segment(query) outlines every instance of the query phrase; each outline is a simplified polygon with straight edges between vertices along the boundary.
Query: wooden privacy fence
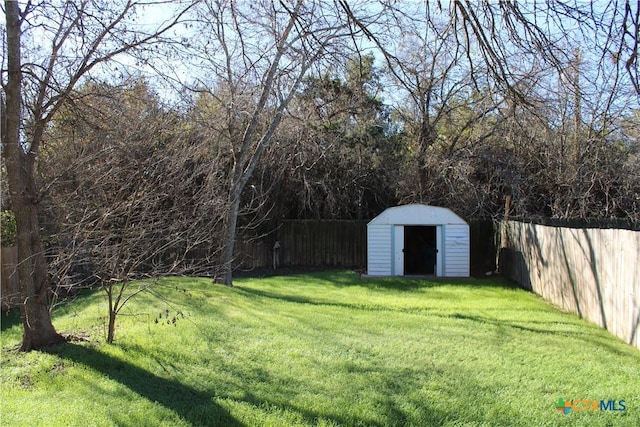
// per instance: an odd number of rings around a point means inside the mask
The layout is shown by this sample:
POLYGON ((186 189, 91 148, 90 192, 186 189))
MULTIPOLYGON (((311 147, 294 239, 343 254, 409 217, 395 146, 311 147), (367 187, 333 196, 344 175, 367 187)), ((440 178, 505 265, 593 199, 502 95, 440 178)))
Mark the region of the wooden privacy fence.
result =
POLYGON ((1 284, 0 299, 2 310, 16 306, 18 302, 20 293, 19 290, 16 270, 18 256, 17 247, 2 247, 0 250, 0 280, 1 284))
POLYGON ((367 221, 355 220, 283 220, 278 229, 268 236, 258 239, 240 238, 236 245, 236 265, 240 268, 257 268, 272 267, 275 241, 279 241, 278 257, 280 267, 302 266, 307 267, 330 267, 363 268, 366 264, 366 227, 367 221))
POLYGON ((501 269, 502 273, 551 302, 575 313, 601 326, 633 346, 640 348, 639 328, 640 316, 640 231, 616 229, 582 229, 554 227, 511 221, 507 225, 508 244, 501 254, 501 269))
POLYGON ((327 266, 361 268, 366 265, 366 221, 350 220, 335 220, 315 221, 291 220, 282 223, 282 229, 280 242, 281 246, 280 253, 282 264, 286 266, 300 265, 307 266, 327 266))

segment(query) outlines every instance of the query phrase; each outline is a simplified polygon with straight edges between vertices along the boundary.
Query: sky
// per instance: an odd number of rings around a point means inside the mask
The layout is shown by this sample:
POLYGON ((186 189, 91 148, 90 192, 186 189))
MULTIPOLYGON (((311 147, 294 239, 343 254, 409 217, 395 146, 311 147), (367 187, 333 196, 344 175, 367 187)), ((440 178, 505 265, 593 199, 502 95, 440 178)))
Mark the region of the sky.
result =
MULTIPOLYGON (((207 78, 207 75, 202 73, 204 69, 195 62, 191 63, 195 56, 184 58, 173 56, 167 61, 161 62, 159 57, 147 53, 147 63, 130 55, 121 55, 117 57, 117 64, 106 65, 95 70, 94 76, 106 80, 121 77, 125 71, 134 76, 142 76, 155 86, 160 96, 169 101, 176 100, 176 92, 181 84, 190 83, 196 78, 207 78), (157 75, 160 69, 169 79, 158 79, 157 75)), ((574 44, 579 43, 583 60, 582 73, 586 77, 582 79, 581 84, 586 93, 585 109, 591 100, 594 107, 609 101, 605 95, 609 92, 607 82, 615 68, 606 63, 610 56, 604 55, 604 62, 600 62, 600 53, 590 48, 591 41, 587 38, 592 34, 601 38, 605 36, 603 30, 585 35, 578 32, 573 32, 574 44)), ((136 19, 132 24, 143 30, 149 30, 168 22, 176 9, 188 2, 168 1, 140 7, 136 19)), ((171 30, 170 36, 174 41, 194 37, 193 42, 201 41, 206 36, 193 31, 195 27, 189 28, 185 25, 180 25, 171 30)), ((360 37, 360 45, 369 52, 374 52, 377 66, 384 67, 385 63, 380 54, 366 38, 360 37)), ((637 95, 630 93, 618 102, 632 109, 640 108, 640 101, 637 95)), ((550 73, 548 79, 539 83, 547 86, 546 90, 552 92, 556 90, 560 76, 550 73)), ((596 11, 609 6, 611 2, 597 1, 592 3, 577 2, 581 5, 592 5, 596 11)), ((400 102, 399 92, 389 90, 384 97, 389 101, 396 103, 400 102)), ((551 33, 561 34, 560 23, 546 21, 551 33)), ((422 9, 421 2, 409 2, 410 7, 421 6, 416 9, 416 14, 422 9)), ((400 42, 404 39, 400 34, 398 38, 390 38, 391 42, 400 42)), ((563 20, 564 30, 571 31, 567 20, 563 20)), ((522 63, 518 66, 525 69, 532 64, 522 63)), ((35 40, 40 37, 35 32, 31 37, 35 40)), ((531 6, 532 2, 524 2, 524 6, 531 6)), ((444 2, 443 7, 446 11, 448 3, 444 2)), ((566 46, 569 50, 571 44, 567 42, 566 46)), ((27 1, 19 1, 23 6, 27 1)), ((389 84, 387 88, 391 89, 393 86, 389 84)), ((4 24, 4 13, 1 20, 4 24)), ((509 65, 514 66, 515 61, 509 65)), ((371 13, 376 12, 372 8, 371 13)))

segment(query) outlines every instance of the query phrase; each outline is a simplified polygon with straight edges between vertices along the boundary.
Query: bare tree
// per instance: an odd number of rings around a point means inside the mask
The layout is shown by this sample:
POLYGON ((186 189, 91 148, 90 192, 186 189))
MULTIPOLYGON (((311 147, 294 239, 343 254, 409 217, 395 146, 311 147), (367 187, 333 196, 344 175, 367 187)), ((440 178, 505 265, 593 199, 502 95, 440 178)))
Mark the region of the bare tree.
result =
POLYGON ((41 195, 33 173, 47 127, 63 103, 73 96, 74 89, 82 79, 120 55, 159 41, 182 19, 183 13, 190 8, 190 3, 168 21, 149 31, 132 25, 136 9, 154 2, 120 1, 109 5, 96 1, 26 3, 21 11, 19 2, 6 0, 5 4, 7 61, 2 80, 5 95, 3 108, 4 126, 2 155, 5 157, 12 208, 16 214, 19 260, 18 276, 23 302, 21 306, 24 333, 21 349, 25 351, 60 342, 64 339, 54 329, 47 306, 47 297, 50 286, 42 244, 37 208, 41 195), (25 42, 34 43, 36 39, 47 41, 29 50, 24 49, 25 42))
MULTIPOLYGON (((637 105, 637 74, 638 6, 631 1, 613 1, 597 5, 578 1, 526 2, 500 2, 459 0, 446 3, 432 2, 399 6, 392 2, 382 2, 375 12, 355 9, 351 2, 338 2, 353 26, 361 31, 379 51, 397 80, 420 112, 422 126, 416 133, 418 141, 434 142, 436 134, 432 125, 443 112, 448 118, 447 109, 439 106, 436 97, 440 88, 453 87, 458 79, 451 79, 454 70, 467 70, 476 93, 484 93, 489 86, 498 102, 486 104, 489 110, 479 110, 475 122, 489 112, 496 112, 501 99, 526 110, 535 123, 550 119, 543 127, 548 130, 554 124, 551 117, 536 117, 536 109, 540 107, 541 93, 537 87, 548 85, 551 68, 560 74, 574 68, 574 78, 562 80, 563 89, 573 100, 572 129, 582 129, 572 133, 576 150, 575 163, 585 163, 586 144, 594 145, 601 131, 591 132, 586 129, 610 129, 610 115, 614 115, 618 105, 624 104, 624 93, 630 85, 635 88, 637 105), (586 85, 579 81, 574 50, 575 46, 585 47, 596 66, 588 77, 597 82, 601 92, 609 95, 605 102, 597 107, 601 123, 585 128, 581 115, 589 96, 594 106, 602 96, 586 89, 586 85), (423 54, 413 57, 404 55, 397 34, 415 34, 422 42, 416 50, 423 54), (444 64, 439 73, 428 73, 436 64, 444 64), (438 55, 431 56, 425 47, 430 47, 438 55), (423 65, 419 67, 421 57, 429 58, 423 65), (433 80, 434 76, 444 76, 443 80, 433 80), (521 64, 533 64, 529 69, 521 64)), ((593 174, 589 174, 589 182, 576 190, 581 201, 587 201, 586 194, 593 189, 593 174)), ((481 157, 487 160, 492 156, 495 167, 506 170, 498 157, 484 153, 481 157)), ((490 141, 492 135, 505 133, 495 128, 485 135, 490 141)), ((583 181, 585 169, 594 165, 578 166, 583 181)), ((529 144, 531 135, 522 138, 529 144)), ((473 99, 473 93, 467 92, 468 99, 473 99)), ((418 159, 426 157, 418 152, 418 159)), ((426 176, 419 182, 426 183, 426 176)), ((424 142, 416 145, 424 148, 424 142)))
POLYGON ((106 293, 108 305, 107 342, 114 342, 116 318, 129 299, 150 287, 154 282, 133 280, 149 277, 184 274, 208 274, 219 253, 217 242, 221 235, 225 194, 220 188, 224 165, 212 158, 205 143, 206 139, 185 114, 163 107, 144 81, 136 80, 119 87, 107 84, 87 84, 80 89, 75 100, 63 105, 47 131, 48 147, 42 154, 42 161, 38 170, 43 181, 53 184, 42 201, 43 226, 48 236, 50 264, 56 293, 62 298, 70 289, 73 295, 79 286, 100 284, 106 293))
MULTIPOLYGON (((611 0, 595 11, 592 7, 590 16, 595 24, 588 30, 594 30, 603 36, 596 39, 601 53, 601 63, 613 62, 618 72, 625 72, 634 89, 636 94, 640 96, 639 48, 640 42, 640 2, 629 0, 611 0)), ((593 34, 589 33, 589 38, 593 40, 593 34)))
POLYGON ((325 58, 339 52, 337 40, 347 35, 346 27, 330 4, 319 1, 298 1, 291 3, 283 2, 261 1, 251 5, 241 2, 208 1, 201 4, 199 34, 208 34, 205 38, 199 36, 193 43, 196 53, 192 56, 200 60, 198 67, 204 71, 194 90, 209 92, 213 96, 218 96, 217 88, 224 88, 225 99, 218 98, 227 112, 224 137, 231 140, 231 164, 228 181, 228 209, 222 259, 223 282, 231 287, 235 244, 242 194, 264 152, 270 145, 291 100, 308 70, 325 58), (242 104, 241 99, 254 99, 246 110, 239 108, 242 104))

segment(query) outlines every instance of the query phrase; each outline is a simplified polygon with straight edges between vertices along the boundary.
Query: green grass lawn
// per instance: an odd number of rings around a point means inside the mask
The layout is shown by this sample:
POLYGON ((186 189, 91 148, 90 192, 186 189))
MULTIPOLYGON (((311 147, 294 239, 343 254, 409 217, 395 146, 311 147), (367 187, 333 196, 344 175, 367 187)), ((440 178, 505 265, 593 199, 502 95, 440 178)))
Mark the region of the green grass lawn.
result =
POLYGON ((318 425, 322 426, 461 425, 489 426, 640 425, 640 352, 597 327, 554 308, 535 296, 497 279, 446 281, 395 279, 361 279, 351 272, 327 272, 255 279, 237 279, 234 289, 212 284, 210 279, 168 278, 153 289, 165 299, 145 293, 133 299, 120 317, 114 345, 104 344, 105 304, 103 293, 90 294, 54 311, 54 323, 60 332, 86 336, 89 341, 72 343, 43 352, 15 353, 22 331, 14 318, 3 314, 1 342, 2 426, 129 426, 228 425, 265 426, 318 425), (554 408, 558 399, 625 400, 626 411, 571 411, 565 416, 554 408))

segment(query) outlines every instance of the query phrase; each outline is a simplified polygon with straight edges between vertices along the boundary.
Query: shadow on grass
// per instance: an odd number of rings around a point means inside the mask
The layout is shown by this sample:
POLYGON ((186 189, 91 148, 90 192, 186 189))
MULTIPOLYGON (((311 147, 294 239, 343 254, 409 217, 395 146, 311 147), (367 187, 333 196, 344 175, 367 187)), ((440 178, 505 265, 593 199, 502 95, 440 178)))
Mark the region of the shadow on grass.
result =
MULTIPOLYGON (((315 306, 333 307, 371 311, 385 311, 404 312, 429 311, 427 307, 422 307, 418 308, 412 307, 402 308, 387 306, 380 304, 349 302, 341 302, 334 299, 324 299, 321 294, 316 298, 300 295, 294 295, 284 292, 277 292, 245 286, 238 284, 233 289, 247 298, 263 298, 291 303, 315 306)), ((433 288, 438 286, 451 285, 456 286, 450 281, 441 283, 427 282, 417 279, 413 280, 401 279, 378 279, 379 283, 372 283, 367 286, 371 289, 378 290, 383 290, 404 291, 409 292, 415 289, 433 288)), ((460 286, 468 288, 473 287, 480 287, 502 289, 520 289, 511 282, 505 281, 498 283, 479 282, 478 284, 466 280, 460 282, 460 286)), ((362 286, 362 284, 352 282, 350 286, 358 285, 362 286)), ((430 298, 437 298, 434 295, 430 298)), ((362 282, 366 285, 366 280, 362 282)))
MULTIPOLYGON (((411 415, 402 407, 406 404, 404 390, 417 390, 420 386, 414 369, 390 370, 382 375, 379 369, 362 368, 357 361, 348 362, 336 368, 334 375, 350 378, 362 377, 371 375, 370 381, 378 385, 372 389, 384 391, 373 396, 368 393, 363 393, 353 382, 345 381, 338 392, 343 393, 350 388, 348 395, 358 396, 358 405, 368 406, 375 405, 376 414, 345 408, 343 404, 351 401, 340 400, 342 404, 330 405, 314 405, 311 401, 298 399, 299 393, 307 393, 320 396, 320 401, 326 401, 332 393, 324 388, 326 384, 301 376, 290 377, 287 371, 280 371, 263 361, 255 360, 238 365, 234 362, 228 364, 223 361, 210 369, 228 373, 230 377, 224 386, 215 394, 220 398, 248 405, 257 415, 252 425, 339 425, 348 426, 357 425, 375 427, 395 425, 441 425, 448 414, 436 410, 426 401, 412 401, 413 407, 419 408, 420 418, 429 422, 416 424, 411 415), (261 424, 257 421, 261 416, 272 419, 261 424)), ((169 364, 172 355, 166 354, 154 360, 160 366, 169 364)), ((240 425, 226 422, 221 422, 209 424, 200 422, 192 425, 240 425)), ((141 346, 127 347, 127 351, 145 351, 141 346)))
POLYGON ((522 289, 517 283, 497 276, 484 278, 458 278, 436 277, 422 277, 402 276, 400 277, 370 278, 356 278, 357 282, 352 284, 375 289, 389 289, 401 291, 408 291, 446 286, 458 286, 466 288, 485 288, 508 289, 522 289))
POLYGON ((240 286, 235 286, 234 289, 247 298, 264 298, 289 303, 306 305, 318 307, 324 307, 339 308, 351 310, 390 312, 396 312, 411 313, 428 311, 428 308, 406 308, 406 309, 370 303, 344 302, 338 302, 334 300, 327 300, 305 297, 306 296, 290 295, 251 288, 247 288, 240 286))
MULTIPOLYGON (((542 327, 526 326, 514 321, 493 319, 488 317, 458 313, 450 315, 438 315, 444 317, 481 323, 487 325, 491 325, 499 329, 510 328, 514 331, 526 332, 544 335, 550 335, 571 337, 591 345, 595 345, 603 348, 607 351, 622 356, 633 356, 635 351, 630 345, 629 352, 625 352, 613 344, 615 338, 611 336, 603 336, 596 333, 592 333, 588 330, 586 325, 580 327, 581 332, 566 330, 560 330, 542 327)), ((559 325, 558 321, 550 322, 544 322, 527 320, 526 323, 542 324, 559 325)))
POLYGON ((342 379, 340 388, 330 391, 314 380, 308 380, 302 377, 294 378, 279 376, 260 366, 253 367, 250 371, 243 374, 238 372, 242 384, 254 384, 251 389, 241 386, 243 396, 234 399, 248 404, 263 411, 287 413, 295 416, 287 421, 281 420, 279 425, 333 425, 378 427, 412 425, 441 425, 451 415, 437 409, 428 401, 408 395, 408 391, 420 389, 424 384, 420 383, 421 371, 416 369, 392 370, 382 372, 378 369, 370 369, 356 362, 336 367, 333 382, 338 378, 342 379), (320 405, 315 405, 311 402, 295 399, 298 393, 320 396, 320 405), (362 377, 369 377, 369 381, 363 382, 362 377), (333 405, 327 403, 328 400, 335 400, 333 405), (338 395, 330 398, 332 392, 338 395), (346 399, 343 395, 351 396, 346 399))
POLYGON ((3 331, 7 330, 13 327, 21 324, 21 316, 19 308, 12 308, 1 313, 0 326, 0 330, 3 331))
POLYGON ((233 418, 229 412, 214 402, 212 396, 177 381, 160 377, 125 361, 103 353, 90 347, 69 343, 64 345, 50 348, 48 352, 62 358, 92 369, 125 386, 142 397, 157 403, 174 412, 192 425, 203 426, 244 426, 240 422, 233 418))
POLYGON ((340 307, 345 308, 356 309, 360 307, 354 304, 342 303, 310 298, 302 296, 290 295, 271 292, 267 291, 244 287, 236 285, 234 288, 236 292, 243 294, 245 297, 250 298, 254 297, 271 299, 298 304, 306 304, 316 306, 340 307))
MULTIPOLYGON (((477 278, 456 278, 409 276, 387 277, 362 277, 356 272, 345 270, 327 270, 307 272, 291 271, 278 271, 268 276, 263 276, 269 279, 276 279, 283 284, 304 284, 308 282, 317 285, 327 281, 327 285, 339 288, 356 286, 373 289, 408 291, 452 285, 456 285, 468 287, 489 287, 519 289, 518 283, 499 277, 477 278)), ((246 276, 245 279, 255 279, 258 277, 246 276)), ((242 278, 236 285, 242 286, 242 278)))
POLYGON ((260 367, 254 368, 254 374, 243 378, 242 383, 257 385, 250 390, 243 389, 243 396, 238 399, 256 407, 296 414, 307 425, 324 425, 369 426, 373 427, 414 425, 423 426, 458 425, 517 425, 518 413, 507 403, 502 403, 495 395, 496 385, 480 383, 474 377, 475 373, 452 367, 448 364, 393 368, 372 364, 365 360, 353 360, 334 365, 332 384, 340 384, 339 388, 325 389, 323 384, 318 386, 313 380, 307 381, 303 378, 292 379, 274 375, 260 367), (299 392, 324 396, 314 411, 309 408, 315 405, 305 403, 299 404, 293 403, 293 397, 299 392), (334 405, 327 404, 327 396, 334 392, 334 405), (494 406, 500 407, 500 411, 491 411, 494 406), (285 381, 288 387, 281 387, 285 381))

